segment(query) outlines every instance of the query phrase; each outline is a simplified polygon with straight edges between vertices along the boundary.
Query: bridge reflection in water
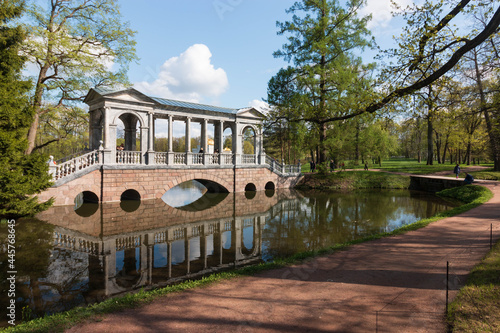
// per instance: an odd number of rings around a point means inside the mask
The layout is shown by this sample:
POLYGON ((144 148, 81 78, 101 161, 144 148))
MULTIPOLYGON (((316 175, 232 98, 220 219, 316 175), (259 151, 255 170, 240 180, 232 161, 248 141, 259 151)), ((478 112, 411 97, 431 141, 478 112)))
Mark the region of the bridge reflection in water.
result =
POLYGON ((85 293, 86 304, 135 289, 163 286, 188 278, 194 278, 220 270, 260 262, 262 254, 262 231, 270 210, 281 200, 291 197, 291 191, 269 192, 254 192, 256 196, 249 200, 243 193, 221 194, 222 198, 201 199, 190 205, 190 209, 179 209, 168 206, 160 199, 140 202, 132 212, 121 209, 124 203, 105 203, 88 207, 84 206, 75 211, 72 206, 54 207, 36 217, 53 225, 54 248, 56 252, 67 251, 80 253, 88 258, 88 289, 85 293), (214 200, 219 203, 215 206, 206 203, 214 200))
MULTIPOLYGON (((418 192, 400 191, 365 191, 353 193, 299 193, 288 190, 266 192, 231 193, 215 197, 205 196, 186 206, 178 208, 169 207, 161 199, 97 204, 90 206, 84 205, 76 210, 71 206, 54 207, 32 219, 20 220, 16 228, 16 267, 18 274, 16 282, 16 312, 24 313, 26 307, 36 316, 59 312, 81 305, 91 304, 128 291, 167 285, 188 278, 196 278, 219 270, 323 248, 377 233, 390 231, 402 225, 433 215, 451 207, 439 198, 418 192)), ((7 246, 0 243, 0 271, 7 272, 7 246)), ((0 293, 0 307, 5 309, 9 301, 6 293, 0 293)), ((6 239, 8 234, 5 224, 0 224, 0 238, 6 239)), ((0 284, 0 288, 5 288, 5 278, 0 284)), ((0 326, 7 326, 6 321, 0 321, 0 326)))

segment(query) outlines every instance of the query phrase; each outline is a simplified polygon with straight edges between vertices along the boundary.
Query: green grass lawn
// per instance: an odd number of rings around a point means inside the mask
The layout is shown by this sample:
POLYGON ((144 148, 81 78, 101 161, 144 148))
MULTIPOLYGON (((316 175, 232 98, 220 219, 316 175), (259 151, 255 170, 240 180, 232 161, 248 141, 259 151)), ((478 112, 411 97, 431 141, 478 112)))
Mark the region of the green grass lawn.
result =
POLYGON ((467 280, 466 286, 462 288, 457 296, 448 309, 448 320, 450 327, 450 332, 500 332, 500 242, 498 242, 482 262, 473 269, 467 280))
MULTIPOLYGON (((419 164, 417 160, 409 159, 391 159, 382 161, 382 166, 376 164, 368 163, 369 169, 379 169, 388 172, 399 172, 413 174, 430 174, 438 172, 448 171, 450 173, 445 176, 454 177, 453 170, 455 165, 448 162, 444 164, 440 164, 426 165, 425 160, 419 164)), ((479 165, 489 168, 484 170, 471 172, 475 179, 494 180, 500 180, 500 172, 492 172, 493 164, 489 163, 479 165)), ((355 165, 350 161, 345 161, 346 169, 363 169, 365 165, 355 165)), ((310 165, 308 163, 302 165, 302 172, 306 173, 310 172, 310 165)), ((463 171, 469 167, 473 167, 478 165, 461 165, 462 171, 463 171)), ((461 179, 465 177, 465 171, 460 174, 461 179)), ((335 171, 339 171, 338 167, 335 171)))

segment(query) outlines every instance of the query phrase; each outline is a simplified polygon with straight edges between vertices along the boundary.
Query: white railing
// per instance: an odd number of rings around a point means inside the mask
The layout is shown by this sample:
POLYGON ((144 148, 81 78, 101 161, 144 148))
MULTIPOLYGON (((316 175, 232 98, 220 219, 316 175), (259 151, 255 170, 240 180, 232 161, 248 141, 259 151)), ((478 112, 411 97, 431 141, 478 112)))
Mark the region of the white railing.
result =
POLYGON ((119 164, 141 164, 141 152, 139 151, 116 151, 116 163, 119 164))
POLYGON ((56 247, 64 248, 81 252, 97 255, 99 252, 99 245, 97 242, 93 242, 80 237, 77 237, 64 234, 55 231, 53 234, 54 241, 53 244, 56 247))
POLYGON ((197 165, 204 164, 203 160, 204 158, 204 154, 202 153, 194 153, 190 156, 192 156, 192 164, 197 165))
POLYGON ((76 172, 97 164, 102 164, 101 156, 99 151, 96 150, 89 153, 76 157, 70 159, 63 163, 55 166, 53 160, 49 161, 49 172, 53 175, 53 179, 57 180, 72 174, 76 172))
POLYGON ((233 156, 232 154, 222 153, 221 156, 222 160, 222 164, 227 165, 233 164, 233 156))
MULTIPOLYGON (((94 165, 103 165, 105 161, 115 161, 109 164, 130 165, 155 164, 158 165, 208 165, 212 166, 219 165, 233 165, 238 159, 231 153, 212 154, 204 153, 200 153, 156 152, 152 155, 148 155, 153 160, 144 160, 140 151, 117 151, 114 157, 105 151, 101 150, 95 150, 77 157, 74 157, 61 164, 56 165, 52 158, 49 162, 49 172, 53 175, 53 179, 56 181, 94 165)), ((259 162, 259 156, 252 154, 241 154, 241 165, 255 165, 259 164, 280 175, 296 175, 301 173, 300 164, 294 165, 285 165, 277 161, 269 156, 265 155, 265 163, 259 162)))
POLYGON ((220 156, 217 152, 217 154, 208 154, 208 164, 212 165, 216 165, 220 163, 220 156))
POLYGON ((242 163, 245 164, 256 164, 256 155, 250 154, 243 154, 242 157, 242 163))
POLYGON ((186 164, 186 153, 172 153, 174 154, 173 163, 176 164, 186 164))
POLYGON ((266 156, 266 165, 267 163, 269 169, 274 172, 281 175, 291 175, 300 174, 301 172, 301 168, 300 164, 294 165, 285 165, 284 163, 280 163, 271 157, 267 155, 266 156))
POLYGON ((155 164, 167 164, 168 162, 168 153, 164 152, 155 152, 154 158, 155 162, 155 164))

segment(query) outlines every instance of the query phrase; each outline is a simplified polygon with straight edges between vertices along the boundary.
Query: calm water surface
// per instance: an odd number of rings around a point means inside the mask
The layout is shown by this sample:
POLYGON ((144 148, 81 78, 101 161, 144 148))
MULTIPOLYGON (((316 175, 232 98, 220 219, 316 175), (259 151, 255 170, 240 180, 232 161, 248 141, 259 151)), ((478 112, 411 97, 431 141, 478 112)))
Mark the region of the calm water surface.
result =
MULTIPOLYGON (((90 304, 136 289, 162 286, 189 278, 194 278, 219 270, 266 261, 304 251, 319 249, 365 236, 392 230, 450 208, 451 204, 427 193, 406 191, 359 191, 350 193, 277 191, 253 192, 230 194, 211 194, 198 184, 182 184, 163 195, 162 199, 103 204, 79 204, 74 207, 54 207, 33 219, 17 220, 16 233, 16 267, 17 271, 16 292, 16 322, 20 322, 22 316, 31 318, 70 309, 76 306, 90 304)), ((7 304, 7 245, 2 241, 0 252, 1 291, 0 298, 1 313, 0 326, 8 325, 5 311, 7 304)), ((7 226, 3 223, 0 227, 0 239, 7 240, 7 226)))

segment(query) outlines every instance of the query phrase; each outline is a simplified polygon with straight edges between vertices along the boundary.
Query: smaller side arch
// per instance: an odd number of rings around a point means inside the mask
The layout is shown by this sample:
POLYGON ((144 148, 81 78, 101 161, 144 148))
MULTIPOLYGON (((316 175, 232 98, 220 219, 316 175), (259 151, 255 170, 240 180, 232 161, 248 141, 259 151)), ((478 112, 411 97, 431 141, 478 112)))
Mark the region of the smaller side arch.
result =
POLYGON ((256 184, 250 183, 248 183, 245 187, 245 192, 249 192, 250 191, 255 192, 257 189, 255 185, 256 184))
POLYGON ((275 190, 276 188, 275 184, 271 181, 268 181, 265 185, 264 189, 267 190, 275 190))

